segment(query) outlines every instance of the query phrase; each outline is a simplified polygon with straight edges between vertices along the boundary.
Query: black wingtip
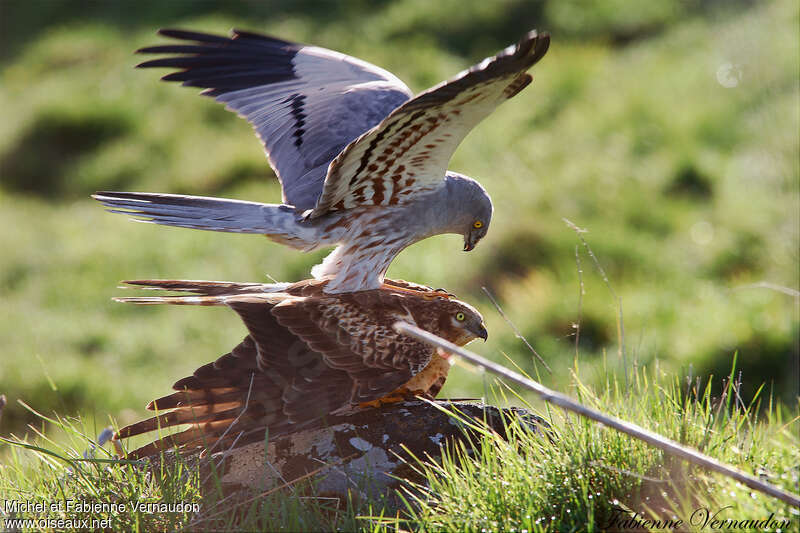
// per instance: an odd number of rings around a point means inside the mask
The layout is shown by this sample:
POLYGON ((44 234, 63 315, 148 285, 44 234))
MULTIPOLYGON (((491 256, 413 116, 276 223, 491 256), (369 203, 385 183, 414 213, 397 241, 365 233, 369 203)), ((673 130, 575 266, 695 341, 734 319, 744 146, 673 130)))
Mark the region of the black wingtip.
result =
POLYGON ((220 35, 172 28, 162 28, 157 31, 158 35, 170 38, 208 43, 217 42, 226 42, 230 40, 229 37, 220 35))
MULTIPOLYGON (((158 29, 157 34, 164 37, 186 41, 193 41, 197 43, 213 44, 228 43, 235 40, 244 39, 267 42, 271 45, 296 46, 298 44, 292 42, 266 35, 236 28, 229 30, 229 36, 195 31, 170 28, 158 29)), ((137 53, 154 53, 147 49, 156 47, 147 47, 137 51, 137 53)))
POLYGON ((180 30, 169 28, 161 28, 157 30, 156 34, 162 36, 171 37, 176 31, 180 31, 180 30))
POLYGON ((236 28, 230 29, 231 39, 240 39, 244 38, 261 39, 265 39, 274 40, 271 38, 269 38, 264 35, 236 28))
POLYGON ((549 48, 550 42, 550 34, 546 32, 539 34, 536 40, 534 56, 534 63, 540 59, 545 55, 549 48))
POLYGON ((547 32, 540 33, 536 30, 531 30, 523 36, 517 44, 514 52, 514 56, 519 58, 528 57, 528 62, 532 65, 539 61, 546 53, 549 48, 550 40, 550 34, 547 32))

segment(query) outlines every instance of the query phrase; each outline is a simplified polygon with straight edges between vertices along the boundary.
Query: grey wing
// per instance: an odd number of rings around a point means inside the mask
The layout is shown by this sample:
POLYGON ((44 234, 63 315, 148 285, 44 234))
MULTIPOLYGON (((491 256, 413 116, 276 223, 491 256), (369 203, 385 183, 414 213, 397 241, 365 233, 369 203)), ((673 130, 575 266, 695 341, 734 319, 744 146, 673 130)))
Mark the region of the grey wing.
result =
POLYGON ((382 121, 388 114, 412 96, 410 89, 392 74, 366 62, 326 49, 289 42, 258 34, 233 30, 231 38, 181 30, 159 30, 161 35, 192 43, 154 46, 141 49, 138 53, 171 55, 141 63, 138 67, 171 67, 183 70, 162 77, 166 81, 182 81, 183 85, 206 88, 202 94, 213 97, 250 122, 264 145, 268 158, 282 185, 284 202, 303 210, 313 208, 321 191, 328 166, 344 147, 360 135, 382 121))

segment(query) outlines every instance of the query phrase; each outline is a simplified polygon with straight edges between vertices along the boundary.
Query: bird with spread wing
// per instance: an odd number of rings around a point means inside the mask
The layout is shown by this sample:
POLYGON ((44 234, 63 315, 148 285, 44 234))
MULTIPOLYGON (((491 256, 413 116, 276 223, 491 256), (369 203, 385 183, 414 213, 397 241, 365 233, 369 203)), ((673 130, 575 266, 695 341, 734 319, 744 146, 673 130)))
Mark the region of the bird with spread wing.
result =
POLYGON ((161 34, 181 42, 142 48, 141 53, 167 55, 141 63, 140 67, 164 67, 180 69, 162 79, 205 89, 202 93, 212 97, 251 122, 282 185, 283 204, 268 204, 217 198, 154 193, 100 192, 93 196, 111 210, 151 223, 215 231, 263 234, 273 240, 305 251, 336 245, 334 251, 311 272, 315 278, 334 277, 323 289, 327 294, 379 289, 392 259, 407 246, 430 236, 447 233, 464 235, 464 250, 471 250, 487 231, 494 211, 487 191, 472 178, 447 170, 449 160, 464 136, 499 105, 526 87, 533 80, 527 71, 546 54, 550 36, 531 31, 517 43, 454 77, 414 97, 409 88, 394 75, 364 61, 322 48, 298 44, 234 29, 231 38, 181 30, 161 30, 161 34))
POLYGON ((154 417, 122 428, 115 438, 125 438, 172 426, 189 425, 184 431, 158 440, 130 453, 139 458, 176 445, 186 448, 225 448, 263 438, 265 427, 271 436, 292 432, 322 421, 326 415, 350 407, 375 407, 418 395, 434 397, 443 385, 449 369, 448 354, 393 330, 398 320, 414 324, 461 346, 475 339, 488 337, 480 312, 440 290, 396 280, 380 289, 342 294, 324 293, 328 279, 276 284, 154 280, 128 281, 131 286, 187 292, 191 295, 116 298, 120 301, 139 304, 226 305, 238 313, 248 329, 249 335, 229 353, 173 384, 176 392, 151 402, 147 409, 165 411, 154 417))

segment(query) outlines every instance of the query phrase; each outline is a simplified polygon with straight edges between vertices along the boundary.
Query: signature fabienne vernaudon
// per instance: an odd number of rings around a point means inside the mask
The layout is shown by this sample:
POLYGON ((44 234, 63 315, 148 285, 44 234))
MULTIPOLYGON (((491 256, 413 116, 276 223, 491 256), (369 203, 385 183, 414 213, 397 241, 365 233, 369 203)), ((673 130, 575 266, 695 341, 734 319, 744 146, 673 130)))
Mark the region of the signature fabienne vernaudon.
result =
POLYGON ((604 530, 634 530, 639 529, 647 531, 663 529, 668 530, 683 529, 688 527, 701 530, 755 530, 788 531, 792 521, 782 517, 776 518, 773 512, 768 517, 756 518, 727 516, 725 512, 733 506, 727 506, 716 510, 703 507, 697 508, 689 515, 684 517, 658 518, 648 517, 640 513, 613 506, 611 516, 599 527, 604 530))

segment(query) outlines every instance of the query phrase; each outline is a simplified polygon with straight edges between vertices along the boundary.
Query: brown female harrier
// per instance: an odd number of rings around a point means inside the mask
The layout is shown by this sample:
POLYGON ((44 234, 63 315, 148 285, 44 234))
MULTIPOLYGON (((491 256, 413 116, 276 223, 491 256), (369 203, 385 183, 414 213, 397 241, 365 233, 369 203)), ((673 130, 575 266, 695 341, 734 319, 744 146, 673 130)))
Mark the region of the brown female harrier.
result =
POLYGON ((286 433, 320 422, 325 415, 352 406, 377 406, 419 394, 433 398, 441 389, 450 366, 445 356, 423 343, 395 332, 392 324, 402 320, 416 325, 460 345, 488 336, 481 316, 473 307, 442 292, 406 282, 391 281, 381 289, 338 295, 325 294, 324 289, 329 280, 308 280, 292 284, 244 284, 213 282, 146 280, 126 282, 134 286, 191 292, 195 295, 118 298, 122 301, 141 304, 228 305, 240 315, 250 334, 232 351, 173 384, 176 392, 151 402, 147 409, 172 410, 121 429, 116 438, 128 437, 171 426, 189 424, 188 430, 159 440, 133 452, 133 456, 146 456, 176 444, 189 448, 236 444, 262 438, 267 427, 270 435, 286 433))

